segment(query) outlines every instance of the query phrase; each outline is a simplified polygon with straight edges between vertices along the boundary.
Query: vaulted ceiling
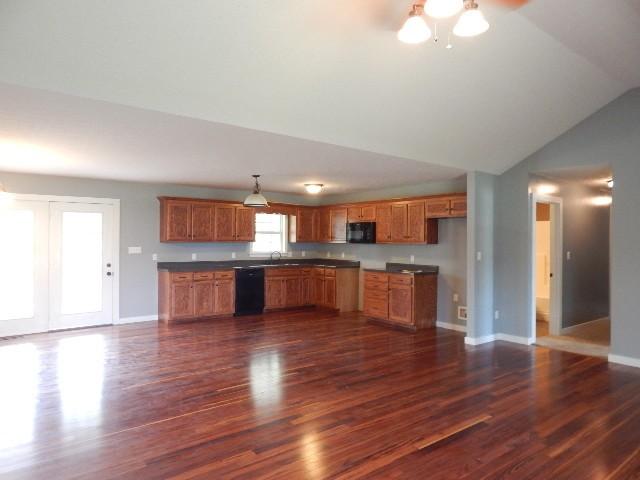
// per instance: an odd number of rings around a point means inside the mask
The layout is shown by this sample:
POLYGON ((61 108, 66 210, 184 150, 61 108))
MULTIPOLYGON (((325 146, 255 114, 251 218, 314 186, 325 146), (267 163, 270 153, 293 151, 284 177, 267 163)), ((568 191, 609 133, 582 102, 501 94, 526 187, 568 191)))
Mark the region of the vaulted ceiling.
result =
MULTIPOLYGON (((455 40, 452 51, 433 44, 410 46, 398 42, 394 36, 412 1, 394 0, 254 0, 249 2, 202 0, 195 1, 5 0, 0 5, 0 101, 0 142, 38 142, 38 117, 65 116, 64 100, 55 100, 58 109, 37 108, 38 92, 12 88, 18 86, 143 109, 150 126, 140 131, 149 150, 131 150, 131 156, 153 155, 154 123, 164 124, 167 113, 198 120, 220 134, 220 128, 242 127, 242 142, 252 142, 251 130, 276 134, 260 138, 259 148, 269 150, 288 136, 338 146, 362 152, 353 157, 363 171, 379 162, 376 173, 387 185, 458 175, 461 170, 504 171, 627 90, 640 85, 640 0, 560 2, 553 0, 534 0, 518 10, 509 10, 478 0, 492 26, 488 33, 474 39, 455 40), (5 101, 14 92, 14 100, 8 107, 5 101), (33 127, 25 135, 24 122, 33 127)), ((208 143, 184 156, 180 182, 231 185, 232 180, 203 174, 208 143)), ((67 113, 79 126, 105 122, 102 102, 80 105, 70 97, 67 113)), ((253 172, 231 155, 217 157, 227 171, 244 177, 253 172)), ((323 167, 322 154, 313 155, 318 177, 337 166, 333 158, 323 167)), ((96 166, 76 171, 85 176, 111 176, 115 173, 96 166)), ((281 171, 300 165, 300 157, 288 156, 275 163, 281 171)), ((146 161, 131 177, 153 173, 153 165, 146 161)), ((354 184, 356 177, 347 176, 344 183, 354 184)), ((268 173, 271 163, 265 162, 263 173, 268 173)), ((441 36, 446 35, 446 25, 441 25, 441 36)), ((64 148, 74 149, 68 138, 64 148)))

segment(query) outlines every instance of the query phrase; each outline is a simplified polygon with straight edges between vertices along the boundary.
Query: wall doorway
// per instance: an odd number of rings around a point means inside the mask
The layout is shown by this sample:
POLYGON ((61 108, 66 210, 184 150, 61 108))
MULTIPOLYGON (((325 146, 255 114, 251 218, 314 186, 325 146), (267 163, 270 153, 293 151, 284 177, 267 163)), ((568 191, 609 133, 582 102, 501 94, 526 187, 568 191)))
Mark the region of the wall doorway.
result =
POLYGON ((0 337, 20 335, 63 329, 112 324, 119 314, 118 295, 119 205, 117 200, 16 195, 2 201, 0 205, 0 288, 0 337))

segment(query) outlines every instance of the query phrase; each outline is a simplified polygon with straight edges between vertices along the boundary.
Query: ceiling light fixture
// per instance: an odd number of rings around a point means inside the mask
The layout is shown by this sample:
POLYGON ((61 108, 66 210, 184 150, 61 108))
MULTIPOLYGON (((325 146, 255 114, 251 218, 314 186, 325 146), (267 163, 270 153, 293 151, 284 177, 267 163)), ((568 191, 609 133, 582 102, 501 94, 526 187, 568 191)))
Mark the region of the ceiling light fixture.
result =
POLYGON ((439 19, 451 17, 461 11, 463 7, 463 0, 428 0, 424 6, 424 12, 428 15, 433 18, 439 19))
POLYGON ((268 207, 268 203, 265 197, 261 193, 261 188, 258 180, 261 175, 252 175, 255 180, 255 185, 251 194, 247 196, 244 201, 244 205, 248 207, 268 207))
POLYGON ((431 36, 431 31, 423 16, 424 11, 424 7, 418 4, 414 4, 408 18, 397 35, 398 39, 404 43, 411 44, 416 44, 426 42, 431 36))
POLYGON ((324 185, 322 184, 304 184, 305 188, 308 194, 319 194, 322 190, 324 185))
POLYGON ((607 179, 607 184, 608 188, 613 188, 614 186, 614 181, 613 179, 609 179, 608 181, 607 179))
POLYGON ((591 199, 591 203, 596 206, 608 206, 612 205, 612 197, 608 195, 601 195, 603 196, 598 196, 594 197, 591 199))
POLYGON ((465 10, 454 27, 453 32, 456 36, 463 37, 471 37, 479 35, 485 32, 489 29, 489 24, 480 10, 479 11, 478 4, 473 0, 465 0, 464 6, 465 10))

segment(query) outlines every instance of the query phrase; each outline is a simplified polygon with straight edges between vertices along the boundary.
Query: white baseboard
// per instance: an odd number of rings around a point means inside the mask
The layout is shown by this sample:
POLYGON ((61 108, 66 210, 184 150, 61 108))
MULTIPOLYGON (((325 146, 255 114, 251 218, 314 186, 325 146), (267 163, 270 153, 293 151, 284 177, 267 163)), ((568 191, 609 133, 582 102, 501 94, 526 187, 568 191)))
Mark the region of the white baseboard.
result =
POLYGON ((635 367, 640 368, 640 358, 636 358, 612 354, 608 354, 608 360, 609 362, 623 365, 635 367))
POLYGON ((530 338, 500 333, 495 334, 496 340, 504 341, 526 345, 532 345, 534 342, 533 338, 530 338))
POLYGON ((462 325, 455 324, 447 322, 442 322, 438 321, 437 323, 436 321, 436 326, 440 328, 448 329, 460 332, 466 332, 466 326, 462 325))
POLYGON ((114 322, 114 325, 119 325, 124 324, 144 322, 151 321, 158 321, 158 315, 145 315, 147 316, 124 317, 119 319, 114 322))
POLYGON ((495 335, 487 335, 489 336, 477 337, 470 337, 466 336, 465 339, 465 344, 470 345, 479 345, 493 342, 497 339, 495 335))

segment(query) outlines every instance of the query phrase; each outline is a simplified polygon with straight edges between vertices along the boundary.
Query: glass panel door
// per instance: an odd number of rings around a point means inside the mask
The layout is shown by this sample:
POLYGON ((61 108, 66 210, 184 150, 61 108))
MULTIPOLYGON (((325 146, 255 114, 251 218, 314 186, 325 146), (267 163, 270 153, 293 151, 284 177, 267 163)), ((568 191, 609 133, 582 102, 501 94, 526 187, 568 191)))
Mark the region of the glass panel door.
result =
POLYGON ((112 223, 113 219, 112 206, 99 204, 54 203, 51 206, 51 253, 50 282, 52 292, 51 299, 50 329, 63 329, 112 323, 112 306, 114 269, 112 263, 112 223))
POLYGON ((0 204, 0 336, 19 335, 47 330, 47 312, 48 302, 47 279, 48 221, 48 202, 3 200, 0 204))

